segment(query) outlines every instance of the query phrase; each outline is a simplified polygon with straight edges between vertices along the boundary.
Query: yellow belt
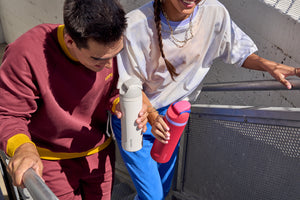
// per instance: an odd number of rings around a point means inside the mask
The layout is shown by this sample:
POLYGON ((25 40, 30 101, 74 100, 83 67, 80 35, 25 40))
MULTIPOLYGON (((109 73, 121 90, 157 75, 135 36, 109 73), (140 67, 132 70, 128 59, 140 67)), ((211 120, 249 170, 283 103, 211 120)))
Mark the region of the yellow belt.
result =
POLYGON ((84 152, 73 153, 59 152, 54 152, 49 150, 45 148, 37 147, 37 149, 40 155, 40 158, 46 160, 59 160, 76 158, 88 156, 96 153, 99 152, 104 149, 110 144, 112 140, 112 136, 105 141, 105 142, 98 146, 94 148, 84 152))

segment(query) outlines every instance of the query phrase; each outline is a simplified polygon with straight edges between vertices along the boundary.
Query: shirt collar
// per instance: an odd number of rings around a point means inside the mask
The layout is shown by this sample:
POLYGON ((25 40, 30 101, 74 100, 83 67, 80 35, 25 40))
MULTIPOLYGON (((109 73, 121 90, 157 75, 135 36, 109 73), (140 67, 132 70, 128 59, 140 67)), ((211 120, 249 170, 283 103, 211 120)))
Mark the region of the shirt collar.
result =
POLYGON ((72 60, 78 62, 78 60, 72 56, 67 47, 64 40, 64 30, 65 26, 63 25, 59 25, 57 31, 57 33, 58 41, 62 49, 67 56, 72 60))

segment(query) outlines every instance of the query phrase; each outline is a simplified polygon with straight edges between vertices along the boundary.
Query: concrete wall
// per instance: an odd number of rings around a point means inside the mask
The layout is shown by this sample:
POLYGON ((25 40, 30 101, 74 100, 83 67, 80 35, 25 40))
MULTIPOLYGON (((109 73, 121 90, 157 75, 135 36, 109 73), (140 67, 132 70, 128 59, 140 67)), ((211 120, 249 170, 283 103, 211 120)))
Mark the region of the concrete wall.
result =
POLYGON ((38 24, 43 23, 62 23, 62 10, 63 0, 53 0, 49 1, 45 0, 21 0, 23 1, 17 0, 0 0, 0 19, 1 19, 4 36, 6 42, 9 43, 13 41, 18 37, 29 29, 38 24))
POLYGON ((2 27, 1 20, 0 21, 0 44, 5 42, 3 35, 2 27))
MULTIPOLYGON (((287 1, 289 0, 238 0, 220 0, 228 9, 233 19, 256 43, 259 49, 258 54, 266 58, 289 65, 300 67, 300 55, 297 51, 300 45, 300 25, 299 21, 300 17, 299 0, 287 1)), ((2 37, 0 27, 0 43, 1 39, 8 43, 13 41, 23 33, 35 25, 42 23, 62 23, 62 12, 63 0, 8 0, 0 0, 0 19, 2 23, 3 35, 2 37)), ((268 91, 266 92, 203 92, 196 103, 223 104, 252 105, 259 106, 275 106, 300 107, 300 91, 268 91)), ((217 60, 205 80, 206 83, 213 82, 226 82, 248 80, 272 79, 267 73, 239 69, 232 66, 226 65, 217 60)), ((120 0, 126 11, 127 12, 149 1, 150 0, 120 0)))
MULTIPOLYGON (((62 23, 63 21, 62 11, 63 5, 64 0, 16 0, 0 0, 0 20, 2 21, 3 35, 4 40, 8 43, 12 42, 23 33, 29 29, 41 23, 62 23)), ((127 12, 149 1, 147 0, 119 0, 124 7, 127 12)), ((0 40, 1 38, 1 31, 0 33, 0 40)))

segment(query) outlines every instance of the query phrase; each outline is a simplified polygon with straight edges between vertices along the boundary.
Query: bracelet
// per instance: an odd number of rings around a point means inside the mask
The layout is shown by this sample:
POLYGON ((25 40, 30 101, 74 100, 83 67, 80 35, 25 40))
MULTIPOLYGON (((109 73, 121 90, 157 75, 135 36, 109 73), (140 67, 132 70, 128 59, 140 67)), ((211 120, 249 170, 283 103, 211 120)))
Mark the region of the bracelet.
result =
POLYGON ((298 72, 298 68, 294 68, 295 75, 297 76, 298 72))

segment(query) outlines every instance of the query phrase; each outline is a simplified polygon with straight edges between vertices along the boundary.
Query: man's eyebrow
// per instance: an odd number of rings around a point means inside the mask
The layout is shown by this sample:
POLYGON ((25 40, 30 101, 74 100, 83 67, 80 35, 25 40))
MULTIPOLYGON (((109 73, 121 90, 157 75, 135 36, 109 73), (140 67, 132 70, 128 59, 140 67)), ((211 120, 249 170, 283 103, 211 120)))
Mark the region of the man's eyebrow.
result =
POLYGON ((118 54, 125 48, 122 48, 118 53, 114 55, 114 56, 107 58, 100 58, 91 56, 92 59, 97 60, 108 60, 115 57, 116 55, 117 57, 117 54, 118 54))

